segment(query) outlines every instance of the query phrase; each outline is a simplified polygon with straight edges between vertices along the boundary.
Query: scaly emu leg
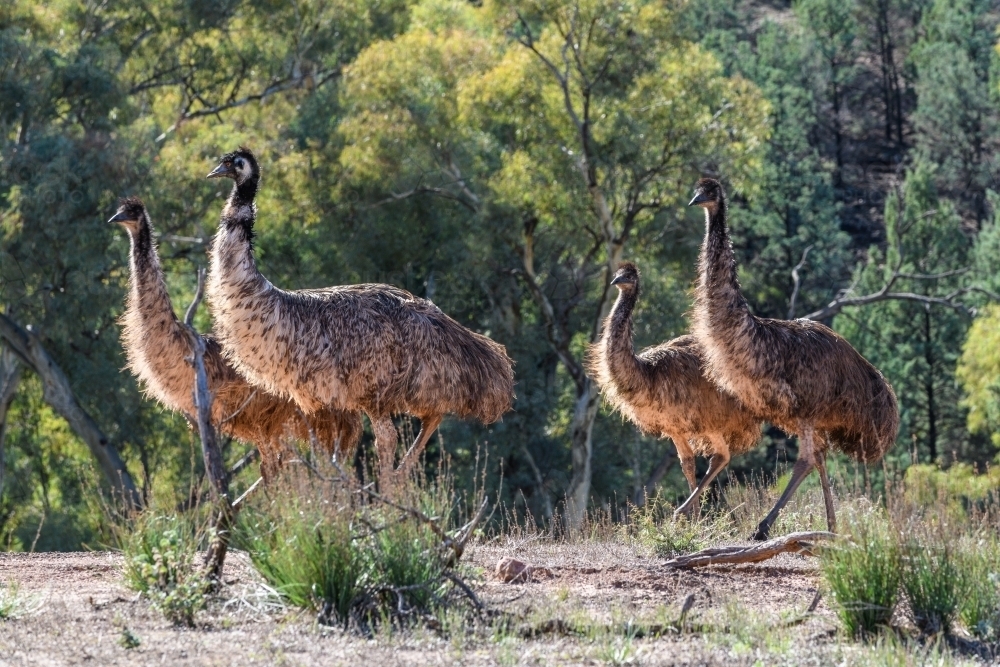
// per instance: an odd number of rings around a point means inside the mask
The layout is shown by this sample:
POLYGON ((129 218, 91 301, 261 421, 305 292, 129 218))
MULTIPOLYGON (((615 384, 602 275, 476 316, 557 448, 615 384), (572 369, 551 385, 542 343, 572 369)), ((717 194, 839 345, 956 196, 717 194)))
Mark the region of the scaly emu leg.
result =
POLYGON ((758 527, 757 531, 750 539, 756 541, 763 541, 768 539, 770 530, 777 518, 779 513, 804 479, 815 467, 815 457, 814 434, 812 426, 802 428, 801 444, 798 458, 793 468, 792 476, 785 490, 774 506, 758 527))
POLYGON ((720 437, 712 437, 715 450, 711 456, 709 470, 688 498, 674 513, 675 518, 682 514, 686 515, 690 519, 697 519, 700 514, 700 497, 704 491, 714 479, 728 464, 730 460, 730 455, 724 439, 720 437))
POLYGON ((375 447, 378 460, 379 474, 378 478, 380 489, 384 492, 395 486, 395 457, 398 440, 398 434, 391 418, 387 416, 375 417, 369 414, 375 439, 375 447))
POLYGON ((823 492, 828 526, 828 530, 832 533, 836 533, 836 521, 834 504, 831 487, 827 471, 825 460, 825 454, 819 452, 816 457, 816 464, 820 477, 821 484, 823 492))
POLYGON ((421 428, 413 444, 404 455, 401 460, 397 470, 397 475, 399 479, 405 481, 411 472, 413 467, 423 452, 430 438, 437 429, 443 418, 441 415, 434 415, 421 419, 421 428))

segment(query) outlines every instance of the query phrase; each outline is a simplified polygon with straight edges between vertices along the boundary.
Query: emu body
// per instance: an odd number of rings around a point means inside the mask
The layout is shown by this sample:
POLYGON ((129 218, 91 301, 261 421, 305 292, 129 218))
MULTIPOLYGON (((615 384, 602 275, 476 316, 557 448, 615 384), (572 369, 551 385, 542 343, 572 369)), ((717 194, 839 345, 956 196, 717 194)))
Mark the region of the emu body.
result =
POLYGON ((862 462, 870 464, 881 459, 894 442, 900 422, 895 394, 886 379, 843 338, 821 323, 805 320, 788 321, 757 317, 751 313, 737 280, 736 262, 727 228, 727 208, 722 185, 713 179, 700 180, 691 203, 706 210, 706 232, 699 260, 699 276, 695 299, 693 333, 703 349, 708 377, 724 390, 738 397, 750 410, 788 433, 800 436, 800 450, 791 479, 780 499, 759 526, 754 539, 766 539, 780 510, 811 469, 818 468, 824 490, 829 528, 834 531, 835 519, 833 503, 825 468, 825 454, 831 446, 862 462))
POLYGON ((697 513, 701 494, 734 456, 752 449, 760 438, 761 424, 735 397, 721 391, 704 376, 701 350, 693 336, 685 335, 636 353, 633 346, 633 312, 640 293, 640 275, 634 264, 624 262, 611 282, 619 288, 619 295, 605 322, 601 339, 591 347, 588 360, 591 372, 608 402, 645 433, 669 437, 674 443, 683 472, 689 484, 691 495, 676 511, 691 516, 697 513), (710 468, 699 484, 695 478, 695 454, 710 456, 710 468))
POLYGON ((372 422, 382 477, 407 473, 446 414, 475 418, 487 424, 496 421, 511 407, 513 396, 513 365, 503 346, 458 324, 429 301, 392 286, 381 284, 352 285, 311 290, 287 291, 275 287, 257 270, 252 243, 256 211, 254 204, 260 173, 252 152, 242 149, 225 157, 212 175, 231 177, 235 184, 222 213, 219 228, 213 243, 207 293, 220 341, 228 359, 249 382, 277 395, 289 397, 308 414, 325 407, 368 413, 372 422), (414 415, 421 420, 421 432, 401 461, 398 472, 394 467, 397 435, 390 416, 399 413, 414 415))
MULTIPOLYGON (((152 224, 141 200, 130 198, 123 201, 112 221, 123 225, 130 237, 130 282, 126 308, 121 318, 123 344, 130 369, 147 392, 167 408, 183 413, 191 423, 196 412, 193 399, 194 369, 187 360, 191 355, 189 341, 173 310, 152 233, 152 224)), ((293 402, 252 386, 224 359, 219 342, 212 335, 205 335, 205 365, 209 390, 213 393, 212 422, 222 431, 256 446, 261 454, 261 472, 268 482, 282 465, 282 437, 308 441, 314 436, 327 453, 343 458, 352 457, 362 431, 361 413, 326 408, 306 417, 293 402)))

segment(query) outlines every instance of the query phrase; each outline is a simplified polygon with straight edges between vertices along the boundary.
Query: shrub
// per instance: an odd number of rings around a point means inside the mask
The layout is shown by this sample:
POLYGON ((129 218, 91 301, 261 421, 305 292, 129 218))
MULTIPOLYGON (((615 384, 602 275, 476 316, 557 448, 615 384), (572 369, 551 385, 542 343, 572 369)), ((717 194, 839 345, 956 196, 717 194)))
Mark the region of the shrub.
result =
POLYGON ((23 605, 17 584, 16 583, 8 586, 0 586, 0 620, 15 618, 19 615, 19 612, 23 605))
POLYGON ((960 566, 953 547, 939 535, 934 536, 926 535, 909 539, 902 549, 902 583, 911 607, 916 625, 923 631, 933 634, 949 631, 955 618, 961 596, 965 589, 963 578, 965 569, 960 566))
POLYGON ((824 548, 821 553, 821 571, 833 595, 839 616, 848 632, 855 635, 872 633, 880 626, 888 624, 897 602, 901 577, 899 548, 884 516, 879 512, 872 511, 851 520, 848 526, 847 538, 824 548))
POLYGON ((338 620, 346 625, 351 607, 361 590, 364 581, 370 577, 371 560, 352 530, 353 513, 349 505, 338 509, 319 498, 295 496, 286 490, 277 494, 270 504, 263 509, 246 510, 241 518, 238 534, 254 565, 264 578, 295 606, 318 609, 322 623, 331 624, 338 620))
POLYGON ((200 568, 195 563, 198 547, 202 540, 202 533, 193 522, 183 517, 154 514, 139 515, 121 544, 125 559, 125 579, 128 586, 146 596, 173 623, 193 626, 195 614, 205 606, 208 582, 200 568))
POLYGON ((434 485, 418 480, 396 495, 398 505, 387 504, 353 492, 348 483, 332 482, 302 476, 282 478, 270 502, 244 511, 237 532, 238 542, 247 549, 258 572, 293 604, 317 611, 320 623, 348 627, 352 621, 364 629, 386 617, 401 622, 432 611, 441 600, 450 551, 443 551, 441 540, 427 522, 400 507, 413 507, 445 529, 454 510, 447 480, 434 485))
POLYGON ((1000 638, 1000 546, 994 536, 986 537, 970 537, 960 542, 958 558, 963 572, 964 590, 960 600, 958 614, 961 621, 971 634, 983 640, 994 641, 1000 638))
POLYGON ((639 543, 650 547, 657 556, 668 558, 698 550, 704 545, 701 537, 702 527, 699 523, 690 521, 685 517, 672 518, 673 507, 658 496, 650 499, 644 507, 636 509, 632 529, 639 543))

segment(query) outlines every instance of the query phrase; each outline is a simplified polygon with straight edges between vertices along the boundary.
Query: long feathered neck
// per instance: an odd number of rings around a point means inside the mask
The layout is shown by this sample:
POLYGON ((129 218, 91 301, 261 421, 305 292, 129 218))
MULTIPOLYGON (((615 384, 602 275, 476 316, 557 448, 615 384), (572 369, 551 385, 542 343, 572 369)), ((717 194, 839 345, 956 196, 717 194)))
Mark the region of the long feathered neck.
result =
POLYGON ((136 309, 139 316, 146 320, 158 317, 175 318, 152 233, 152 226, 146 215, 135 230, 130 232, 130 264, 131 278, 129 307, 136 309))
POLYGON ((234 183, 221 217, 221 222, 231 231, 241 231, 247 243, 252 247, 254 235, 254 226, 256 218, 256 209, 255 198, 258 190, 259 180, 255 177, 251 177, 240 183, 234 183))
POLYGON ((637 283, 634 288, 621 290, 610 314, 605 331, 605 360, 610 378, 621 391, 628 391, 635 388, 643 371, 643 362, 636 357, 633 345, 634 327, 632 315, 639 296, 639 287, 637 283))
POLYGON ((716 332, 721 323, 715 319, 720 316, 740 320, 750 316, 749 306, 742 294, 737 274, 737 264, 727 227, 727 204, 723 199, 715 207, 706 209, 706 235, 699 259, 699 278, 697 292, 698 303, 696 309, 696 315, 709 316, 711 322, 703 322, 716 332))

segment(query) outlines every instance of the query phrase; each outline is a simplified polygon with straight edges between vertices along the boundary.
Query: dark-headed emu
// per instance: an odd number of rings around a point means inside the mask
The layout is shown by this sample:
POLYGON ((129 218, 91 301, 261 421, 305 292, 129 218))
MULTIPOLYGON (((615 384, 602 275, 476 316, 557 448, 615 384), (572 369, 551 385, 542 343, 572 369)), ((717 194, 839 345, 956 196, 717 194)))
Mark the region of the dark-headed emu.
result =
POLYGON ((364 284, 292 291, 276 288, 259 272, 252 252, 260 169, 252 151, 242 148, 224 156, 208 177, 226 177, 235 180, 212 245, 207 295, 219 338, 228 359, 253 384, 275 394, 289 397, 308 414, 325 407, 364 411, 372 421, 382 482, 390 487, 397 476, 407 474, 446 414, 475 418, 489 424, 511 408, 514 382, 512 364, 503 346, 458 324, 429 301, 387 284, 364 284), (415 416, 421 420, 421 431, 395 470, 397 434, 390 416, 401 412, 415 416))
POLYGON ((635 354, 633 346, 633 312, 640 293, 640 274, 632 262, 624 262, 610 283, 619 289, 619 295, 605 322, 601 339, 591 347, 588 358, 590 370, 608 402, 644 432, 669 437, 673 440, 683 472, 689 484, 691 494, 674 514, 697 515, 700 495, 733 457, 751 449, 760 438, 761 424, 737 399, 721 391, 704 376, 701 350, 693 336, 685 335, 635 354), (700 483, 696 483, 694 454, 710 456, 710 467, 700 483))
POLYGON ((706 212, 706 232, 699 260, 699 274, 694 309, 694 335, 703 350, 708 376, 724 390, 739 398, 754 413, 800 439, 799 453, 791 479, 777 503, 759 525, 753 539, 766 540, 780 510, 812 469, 818 468, 823 489, 830 531, 836 529, 833 501, 825 466, 825 456, 830 445, 864 464, 879 461, 894 442, 900 422, 895 393, 881 373, 840 336, 823 324, 803 319, 790 321, 757 317, 751 313, 738 283, 736 262, 727 227, 727 204, 722 186, 717 180, 706 178, 698 182, 690 205, 703 207, 706 212))

